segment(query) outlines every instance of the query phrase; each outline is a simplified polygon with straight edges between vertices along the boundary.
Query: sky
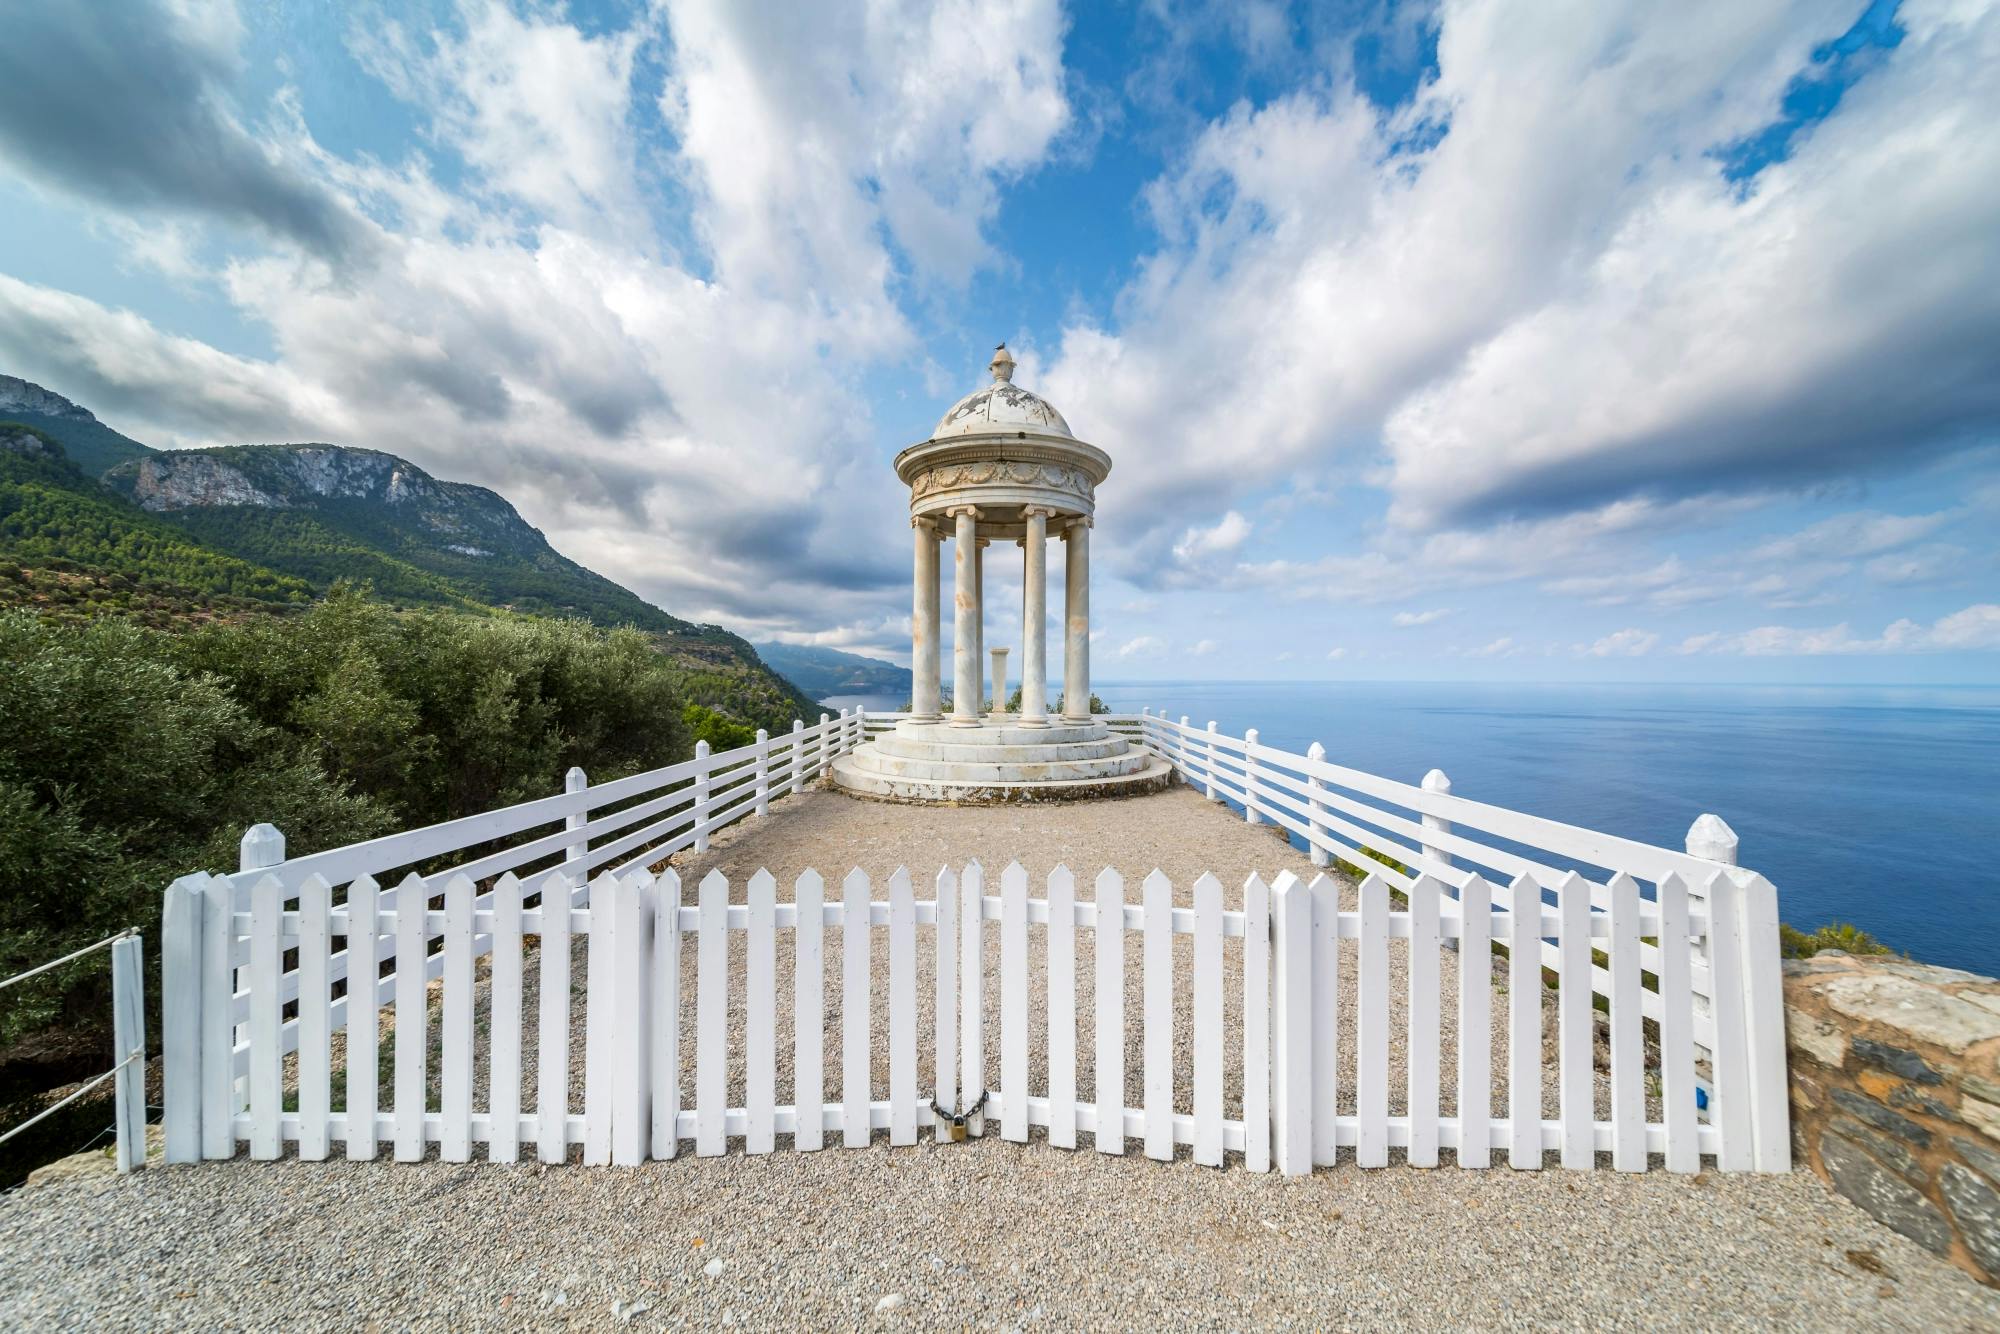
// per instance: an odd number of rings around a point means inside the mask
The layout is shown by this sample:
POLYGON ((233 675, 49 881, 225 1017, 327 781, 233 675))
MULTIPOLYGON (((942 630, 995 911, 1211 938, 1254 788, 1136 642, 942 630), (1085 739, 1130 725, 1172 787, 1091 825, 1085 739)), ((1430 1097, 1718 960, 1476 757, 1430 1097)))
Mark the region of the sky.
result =
MULTIPOLYGON (((2000 22, 1980 0, 1334 4, 868 0, 864 3, 128 0, 113 8, 0 0, 0 368, 66 395, 156 446, 324 440, 397 452, 440 476, 497 488, 563 552, 688 619, 908 661, 910 535, 892 455, 926 436, 1005 339, 1030 387, 1113 458, 1093 538, 1093 673, 1100 679, 1434 679, 1628 681, 2000 682, 2000 22)), ((1019 555, 989 550, 989 645, 1019 639, 1019 555)))

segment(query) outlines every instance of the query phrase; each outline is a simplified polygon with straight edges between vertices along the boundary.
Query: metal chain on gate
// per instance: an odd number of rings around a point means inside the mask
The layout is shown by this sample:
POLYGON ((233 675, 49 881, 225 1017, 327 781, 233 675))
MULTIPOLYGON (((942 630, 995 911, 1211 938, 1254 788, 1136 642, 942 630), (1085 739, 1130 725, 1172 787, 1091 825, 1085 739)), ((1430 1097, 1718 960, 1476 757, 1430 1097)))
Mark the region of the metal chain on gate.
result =
POLYGON ((958 1113, 948 1112, 939 1105, 934 1094, 930 1104, 935 1117, 950 1122, 949 1142, 964 1142, 968 1136, 968 1121, 972 1117, 980 1114, 988 1099, 988 1092, 984 1090, 968 1109, 958 1113))

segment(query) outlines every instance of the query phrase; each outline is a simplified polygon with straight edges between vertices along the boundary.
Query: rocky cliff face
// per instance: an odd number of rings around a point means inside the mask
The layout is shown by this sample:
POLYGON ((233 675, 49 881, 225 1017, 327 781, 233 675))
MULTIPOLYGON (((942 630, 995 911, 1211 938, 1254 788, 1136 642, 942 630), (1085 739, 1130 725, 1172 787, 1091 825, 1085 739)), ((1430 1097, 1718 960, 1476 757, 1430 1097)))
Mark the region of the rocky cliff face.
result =
POLYGON ((118 470, 121 481, 128 477, 131 497, 144 509, 156 513, 211 506, 248 505, 270 508, 289 508, 287 501, 256 486, 245 473, 208 454, 170 453, 152 457, 118 470))
POLYGON ((429 533, 443 549, 474 558, 491 555, 495 546, 540 549, 544 539, 503 497, 483 487, 439 481, 406 460, 379 451, 323 444, 304 444, 164 452, 120 466, 107 475, 107 483, 127 493, 142 508, 158 513, 230 507, 313 510, 350 505, 377 507, 403 531, 429 533))
POLYGON ((0 375, 0 415, 22 412, 34 413, 41 416, 85 422, 96 422, 93 413, 75 403, 36 384, 13 376, 0 375))

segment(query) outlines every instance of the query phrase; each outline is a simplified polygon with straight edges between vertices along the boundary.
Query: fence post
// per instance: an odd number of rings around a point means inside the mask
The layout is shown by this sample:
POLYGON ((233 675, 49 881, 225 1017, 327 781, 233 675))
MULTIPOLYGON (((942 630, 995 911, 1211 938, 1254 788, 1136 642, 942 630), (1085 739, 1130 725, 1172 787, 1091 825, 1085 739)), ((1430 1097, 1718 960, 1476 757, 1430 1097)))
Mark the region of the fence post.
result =
POLYGON ((801 791, 803 786, 805 738, 803 734, 804 726, 802 720, 794 719, 792 726, 792 750, 790 758, 790 780, 786 790, 786 795, 796 794, 801 791))
POLYGON ((167 1163, 195 1162, 201 1159, 200 1064, 201 1060, 202 946, 202 889, 208 877, 199 874, 176 879, 166 891, 162 920, 162 1003, 163 1123, 167 1163))
MULTIPOLYGON (((565 849, 565 858, 568 878, 573 890, 584 888, 588 882, 587 860, 588 840, 578 835, 565 849)), ((579 767, 570 767, 565 776, 565 794, 583 793, 588 787, 587 774, 579 767)), ((566 829, 573 833, 584 828, 588 822, 588 812, 580 809, 566 818, 566 829)))
MULTIPOLYGON (((1731 867, 1738 866, 1739 839, 1728 824, 1712 813, 1704 813, 1691 824, 1685 840, 1685 850, 1689 855, 1731 867)), ((1691 940, 1692 960, 1706 972, 1713 987, 1713 960, 1711 946, 1711 934, 1714 928, 1711 920, 1710 932, 1691 940)), ((1707 881, 1702 876, 1687 876, 1690 911, 1711 912, 1707 881)), ((1712 1016, 1714 1011, 1712 997, 1696 992, 1695 1007, 1698 1016, 1712 1016)))
POLYGON ((1184 781, 1188 776, 1187 753, 1187 734, 1189 727, 1189 719, 1187 715, 1181 715, 1178 726, 1179 730, 1173 735, 1173 746, 1174 752, 1169 761, 1178 768, 1184 781))
POLYGON ((1744 990, 1743 1018, 1748 1062, 1753 1169, 1760 1173, 1784 1173, 1791 1169, 1790 1122, 1784 1008, 1776 890, 1761 874, 1739 875, 1740 892, 1736 897, 1739 920, 1740 973, 1744 990))
MULTIPOLYGON (((1313 817, 1309 824, 1313 837, 1309 842, 1309 856, 1314 867, 1328 867, 1331 862, 1331 853, 1318 840, 1328 837, 1327 828, 1321 817, 1327 808, 1320 794, 1324 789, 1324 781, 1317 774, 1308 773, 1308 785, 1313 794, 1309 801, 1313 817)), ((1316 741, 1308 748, 1307 757, 1311 762, 1324 762, 1325 750, 1322 744, 1316 741)))
POLYGON ((128 1173, 146 1161, 146 1091, 147 1081, 143 957, 143 938, 135 933, 112 943, 112 966, 115 1057, 118 1063, 114 1083, 118 1173, 128 1173))
POLYGON ((769 737, 766 729, 758 728, 755 735, 754 767, 755 815, 762 818, 768 814, 769 796, 769 737))
POLYGON ((1209 801, 1221 801, 1215 782, 1216 738, 1218 724, 1215 720, 1209 720, 1206 729, 1209 738, 1205 744, 1204 774, 1205 784, 1205 795, 1209 801))
MULTIPOLYGON (((256 879, 250 873, 278 866, 286 860, 286 842, 283 833, 273 824, 259 823, 246 830, 239 843, 239 872, 230 885, 229 902, 232 910, 247 910, 251 905, 251 888, 256 879)), ((237 1077, 232 1080, 234 1110, 242 1110, 248 1103, 248 1077, 237 1077)), ((230 982, 232 994, 245 990, 244 969, 231 967, 230 982)), ((231 1025, 232 1042, 240 1047, 247 1039, 248 1025, 231 1025)))
POLYGON ((822 712, 818 726, 820 755, 819 777, 823 780, 830 777, 835 738, 833 730, 829 728, 829 716, 822 712))
POLYGON ((1271 1149, 1273 1162, 1284 1176, 1310 1174, 1313 1156, 1311 953, 1312 903, 1310 889, 1288 872, 1281 875, 1271 891, 1271 1149))
MULTIPOLYGON (((1449 867, 1453 864, 1451 854, 1441 849, 1425 844, 1420 847, 1420 856, 1426 864, 1418 870, 1437 876, 1447 895, 1455 903, 1458 898, 1457 889, 1451 885, 1448 878, 1437 875, 1436 866, 1449 867)), ((1423 791, 1447 795, 1451 792, 1451 781, 1440 769, 1432 768, 1421 781, 1423 791)), ((1422 817, 1423 828, 1449 834, 1452 828, 1451 823, 1438 816, 1426 813, 1422 817)), ((1460 936, 1453 935, 1445 938, 1444 942, 1447 948, 1457 952, 1460 946, 1460 936)))
POLYGON ((708 835, 705 827, 708 811, 709 774, 707 762, 710 755, 710 745, 705 739, 695 742, 694 757, 698 767, 693 783, 695 793, 693 807, 694 853, 705 853, 708 849, 708 835))
POLYGON ((1256 825, 1260 823, 1260 817, 1255 807, 1256 791, 1256 762, 1251 752, 1258 746, 1259 733, 1257 729, 1248 729, 1244 737, 1244 816, 1247 824, 1256 825))

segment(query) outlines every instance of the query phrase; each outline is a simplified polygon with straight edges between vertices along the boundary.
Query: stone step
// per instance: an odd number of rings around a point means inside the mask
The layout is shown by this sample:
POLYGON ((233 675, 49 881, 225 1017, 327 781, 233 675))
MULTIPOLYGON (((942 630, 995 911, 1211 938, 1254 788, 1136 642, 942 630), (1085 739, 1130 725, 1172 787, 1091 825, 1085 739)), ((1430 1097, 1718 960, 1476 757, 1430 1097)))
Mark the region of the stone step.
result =
POLYGON ((899 719, 891 734, 912 741, 951 744, 1019 745, 1074 744, 1103 740, 1112 734, 1101 720, 1071 723, 1054 720, 1045 728, 1021 727, 1014 715, 1001 715, 998 723, 989 715, 978 727, 959 728, 949 722, 921 724, 899 719))
POLYGON ((1004 783, 1082 780, 1122 776, 1142 769, 1154 758, 1144 752, 1133 750, 1105 757, 1070 760, 1049 759, 1033 760, 1022 757, 1019 752, 1027 748, 1011 748, 1014 754, 1005 762, 966 762, 908 757, 886 753, 876 745, 865 745, 851 753, 856 769, 890 778, 908 778, 953 783, 1004 783))
POLYGON ((1004 745, 981 742, 957 742, 942 738, 918 740, 899 734, 889 734, 870 743, 882 753, 910 759, 974 763, 1045 762, 1093 760, 1126 754, 1132 748, 1123 737, 1109 737, 1092 741, 1022 745, 1004 745))
POLYGON ((852 794, 885 801, 919 803, 1010 804, 1123 797, 1160 791, 1174 783, 1174 771, 1165 761, 1146 755, 1147 766, 1133 773, 1099 778, 1002 783, 956 782, 892 777, 866 771, 855 764, 856 752, 836 758, 832 766, 836 786, 852 794))

